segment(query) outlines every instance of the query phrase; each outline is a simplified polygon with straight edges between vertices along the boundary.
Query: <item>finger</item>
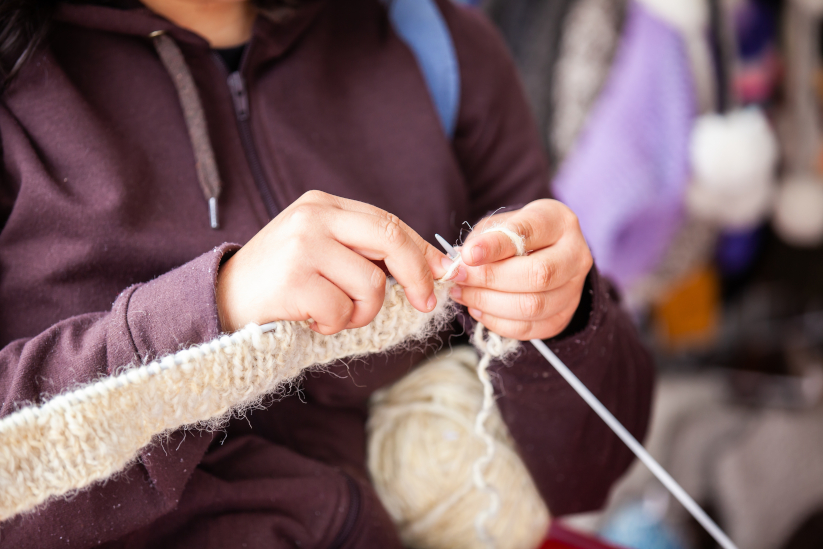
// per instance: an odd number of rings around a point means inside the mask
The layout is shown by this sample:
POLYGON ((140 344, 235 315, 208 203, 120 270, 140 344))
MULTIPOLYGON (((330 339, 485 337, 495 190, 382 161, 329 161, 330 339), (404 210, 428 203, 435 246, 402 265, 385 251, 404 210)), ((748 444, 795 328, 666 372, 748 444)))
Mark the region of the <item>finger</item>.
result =
POLYGON ((559 315, 549 320, 543 321, 528 321, 505 319, 469 308, 469 314, 492 332, 503 337, 524 341, 532 339, 549 339, 562 333, 571 321, 571 315, 567 318, 559 315))
POLYGON ((329 335, 339 332, 347 327, 351 319, 354 308, 352 301, 344 292, 331 282, 319 274, 315 274, 308 282, 305 299, 301 304, 302 308, 292 320, 313 320, 312 329, 322 334, 329 335))
POLYGON ((499 291, 517 293, 550 291, 561 287, 576 277, 583 277, 587 274, 591 264, 591 258, 588 248, 568 245, 558 245, 536 251, 528 256, 511 258, 491 264, 474 267, 467 267, 455 280, 459 285, 486 288, 499 291))
POLYGON ((568 229, 569 223, 576 223, 576 219, 569 209, 557 200, 537 200, 518 211, 495 215, 478 223, 462 249, 463 260, 467 265, 476 266, 492 263, 518 255, 518 248, 509 235, 494 229, 498 227, 507 229, 523 238, 523 247, 525 251, 538 250, 556 243, 568 229))
POLYGON ((393 218, 402 228, 420 250, 435 278, 442 277, 446 270, 442 263, 447 256, 434 246, 423 238, 413 229, 400 219, 386 211, 372 205, 362 202, 332 195, 318 191, 311 191, 306 195, 311 194, 311 200, 324 200, 340 209, 352 212, 358 212, 385 218, 393 218))
POLYGON ((569 309, 576 310, 580 300, 580 291, 572 284, 568 284, 554 291, 535 293, 509 293, 470 287, 454 286, 451 290, 451 296, 457 302, 470 308, 502 318, 513 320, 532 321, 538 321, 547 319, 569 309))
POLYGON ((313 259, 314 266, 320 274, 346 294, 355 306, 346 328, 356 328, 364 326, 371 322, 380 310, 384 302, 386 277, 382 269, 367 259, 344 246, 336 244, 313 259))
POLYGON ((404 288, 410 303, 419 310, 425 312, 431 311, 436 304, 433 274, 424 254, 396 216, 389 214, 379 216, 344 210, 338 210, 334 215, 330 215, 324 222, 334 239, 370 260, 383 260, 390 272, 404 288))

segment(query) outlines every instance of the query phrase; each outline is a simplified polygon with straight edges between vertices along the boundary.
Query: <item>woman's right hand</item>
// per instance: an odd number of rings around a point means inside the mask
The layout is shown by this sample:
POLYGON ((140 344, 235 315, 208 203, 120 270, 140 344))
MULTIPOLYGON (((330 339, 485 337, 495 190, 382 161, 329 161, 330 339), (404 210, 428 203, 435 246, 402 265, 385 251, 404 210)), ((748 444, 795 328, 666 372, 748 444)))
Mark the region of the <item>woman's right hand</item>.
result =
POLYGON ((219 268, 216 298, 222 329, 230 333, 252 322, 262 324, 278 320, 313 320, 312 329, 323 334, 332 334, 345 329, 365 326, 377 315, 384 301, 386 276, 374 261, 383 261, 389 271, 404 288, 410 303, 418 310, 429 313, 436 305, 433 280, 446 272, 441 262, 445 256, 392 214, 364 203, 337 197, 317 191, 309 191, 286 209, 219 268))

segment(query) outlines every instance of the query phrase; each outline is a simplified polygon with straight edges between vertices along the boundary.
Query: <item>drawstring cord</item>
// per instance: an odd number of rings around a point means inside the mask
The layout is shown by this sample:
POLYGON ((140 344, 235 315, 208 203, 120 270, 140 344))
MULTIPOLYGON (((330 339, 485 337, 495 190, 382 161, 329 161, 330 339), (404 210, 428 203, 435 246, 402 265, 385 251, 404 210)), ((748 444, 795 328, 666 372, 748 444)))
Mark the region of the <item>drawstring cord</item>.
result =
POLYGON ((203 108, 194 80, 179 47, 164 31, 155 31, 149 35, 164 66, 171 77, 178 95, 194 154, 198 181, 208 202, 210 225, 212 229, 219 229, 218 206, 217 202, 221 191, 221 181, 209 135, 203 108))

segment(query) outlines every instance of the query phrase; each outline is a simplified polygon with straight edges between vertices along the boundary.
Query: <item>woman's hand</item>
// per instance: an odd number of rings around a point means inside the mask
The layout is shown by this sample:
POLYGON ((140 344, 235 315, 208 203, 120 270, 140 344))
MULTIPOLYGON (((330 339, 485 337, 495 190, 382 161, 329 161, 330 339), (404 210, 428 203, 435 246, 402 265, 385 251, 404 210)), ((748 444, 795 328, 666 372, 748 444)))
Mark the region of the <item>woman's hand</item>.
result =
POLYGON ((370 205, 329 195, 318 191, 309 191, 283 211, 220 268, 217 287, 217 303, 223 331, 236 331, 251 321, 261 324, 277 320, 313 320, 312 329, 323 334, 332 334, 345 329, 365 326, 377 315, 384 301, 386 274, 373 262, 382 260, 389 271, 404 288, 411 304, 420 311, 427 312, 435 308, 436 300, 433 290, 433 272, 442 275, 445 271, 441 263, 445 256, 424 240, 395 216, 370 205))
POLYGON ((515 212, 497 214, 478 223, 460 251, 464 262, 468 267, 461 266, 457 276, 453 279, 457 284, 452 290, 452 299, 468 307, 471 316, 499 335, 520 340, 545 339, 559 335, 570 322, 579 304, 586 277, 593 264, 592 256, 582 234, 577 218, 566 205, 554 200, 538 200, 515 212), (482 232, 493 225, 502 225, 523 236, 528 255, 516 257, 516 248, 509 237, 500 232, 482 232))

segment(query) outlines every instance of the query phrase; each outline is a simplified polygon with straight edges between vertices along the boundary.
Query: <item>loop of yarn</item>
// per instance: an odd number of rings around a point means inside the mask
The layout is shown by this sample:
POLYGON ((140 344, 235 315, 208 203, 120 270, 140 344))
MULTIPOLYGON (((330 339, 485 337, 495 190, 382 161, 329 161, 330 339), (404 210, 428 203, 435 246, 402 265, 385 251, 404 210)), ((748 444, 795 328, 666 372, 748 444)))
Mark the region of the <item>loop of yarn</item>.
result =
POLYGON ((395 523, 404 546, 414 549, 472 549, 479 546, 477 527, 478 517, 484 516, 485 543, 503 549, 535 549, 548 529, 549 513, 519 455, 496 406, 485 407, 489 394, 477 377, 479 362, 477 352, 466 345, 439 354, 413 371, 390 387, 377 392, 372 396, 367 431, 368 468, 377 493, 395 523), (478 454, 484 457, 482 487, 477 484, 478 454), (490 492, 500 501, 493 516, 488 514, 490 492), (477 435, 478 424, 482 430, 482 436, 477 435))
POLYGON ((495 225, 484 230, 482 234, 493 232, 500 232, 506 235, 511 241, 515 247, 517 256, 521 256, 526 255, 527 251, 525 247, 525 237, 502 225, 495 225))
POLYGON ((268 332, 253 323, 237 332, 146 364, 128 369, 53 398, 42 404, 24 407, 0 420, 0 521, 31 509, 44 502, 108 478, 126 468, 155 437, 187 426, 217 430, 232 416, 260 403, 266 395, 286 393, 308 367, 326 365, 338 359, 386 351, 397 346, 416 344, 443 329, 453 316, 453 304, 448 298, 448 284, 436 283, 438 306, 431 313, 423 314, 410 305, 401 286, 388 283, 383 307, 370 325, 326 337, 311 330, 306 322, 281 321, 266 325, 268 332))

